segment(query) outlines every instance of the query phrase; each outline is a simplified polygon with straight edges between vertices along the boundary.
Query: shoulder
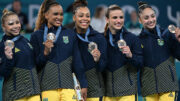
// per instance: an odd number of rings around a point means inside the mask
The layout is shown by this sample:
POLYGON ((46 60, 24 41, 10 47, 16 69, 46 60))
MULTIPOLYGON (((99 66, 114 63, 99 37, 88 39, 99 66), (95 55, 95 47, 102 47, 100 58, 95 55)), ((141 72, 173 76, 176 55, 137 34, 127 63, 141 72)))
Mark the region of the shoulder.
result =
POLYGON ((135 34, 130 32, 126 30, 125 31, 125 35, 130 38, 132 39, 136 38, 134 39, 138 38, 135 34))
POLYGON ((62 34, 64 35, 68 35, 75 36, 75 34, 74 30, 66 28, 63 27, 62 30, 62 34))
POLYGON ((39 39, 40 38, 43 36, 44 31, 42 30, 38 30, 32 33, 31 34, 31 39, 35 37, 39 39))
POLYGON ((28 44, 29 40, 28 39, 21 35, 21 39, 23 42, 27 42, 28 44))

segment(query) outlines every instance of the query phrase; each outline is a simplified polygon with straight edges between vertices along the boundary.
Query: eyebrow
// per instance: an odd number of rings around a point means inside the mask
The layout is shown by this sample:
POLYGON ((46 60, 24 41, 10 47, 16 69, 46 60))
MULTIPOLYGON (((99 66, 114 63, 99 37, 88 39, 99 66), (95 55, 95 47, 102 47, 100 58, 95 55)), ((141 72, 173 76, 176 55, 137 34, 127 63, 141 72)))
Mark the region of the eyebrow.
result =
POLYGON ((12 24, 16 22, 17 21, 9 21, 8 24, 12 24))

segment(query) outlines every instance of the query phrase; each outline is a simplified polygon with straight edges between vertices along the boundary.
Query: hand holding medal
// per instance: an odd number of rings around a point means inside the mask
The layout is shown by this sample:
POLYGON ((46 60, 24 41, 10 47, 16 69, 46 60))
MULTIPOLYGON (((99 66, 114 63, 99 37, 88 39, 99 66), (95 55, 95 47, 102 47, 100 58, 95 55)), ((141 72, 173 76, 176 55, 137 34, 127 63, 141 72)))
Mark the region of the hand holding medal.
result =
POLYGON ((53 41, 54 42, 56 38, 55 39, 55 34, 54 33, 50 33, 47 35, 47 39, 46 42, 42 43, 45 45, 44 54, 44 55, 48 55, 51 51, 51 48, 54 47, 53 41))
POLYGON ((123 51, 121 52, 127 56, 125 57, 132 58, 132 54, 130 50, 129 46, 127 46, 126 42, 122 39, 117 42, 117 43, 120 50, 121 51, 123 51))
POLYGON ((177 40, 180 42, 180 29, 179 28, 174 26, 175 25, 170 25, 169 24, 168 29, 171 33, 175 34, 177 40))
POLYGON ((14 42, 11 40, 6 40, 5 43, 5 54, 8 59, 12 59, 13 57, 12 49, 14 48, 14 42))
POLYGON ((88 49, 90 53, 91 53, 93 57, 95 62, 99 61, 100 55, 101 55, 99 49, 98 51, 98 47, 96 43, 94 42, 90 42, 88 45, 88 49))

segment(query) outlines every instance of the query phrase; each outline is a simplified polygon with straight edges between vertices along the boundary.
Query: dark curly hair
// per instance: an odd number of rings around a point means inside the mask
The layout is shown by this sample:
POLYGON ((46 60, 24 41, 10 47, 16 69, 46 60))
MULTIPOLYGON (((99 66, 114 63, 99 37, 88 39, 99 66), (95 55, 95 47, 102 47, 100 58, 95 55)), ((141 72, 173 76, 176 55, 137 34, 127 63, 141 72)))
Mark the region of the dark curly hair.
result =
POLYGON ((145 2, 139 1, 141 2, 136 3, 138 4, 138 13, 141 14, 143 10, 147 8, 151 8, 153 11, 153 8, 145 2))
POLYGON ((73 14, 75 14, 78 8, 83 7, 87 7, 88 5, 87 1, 85 0, 76 0, 73 4, 73 14))

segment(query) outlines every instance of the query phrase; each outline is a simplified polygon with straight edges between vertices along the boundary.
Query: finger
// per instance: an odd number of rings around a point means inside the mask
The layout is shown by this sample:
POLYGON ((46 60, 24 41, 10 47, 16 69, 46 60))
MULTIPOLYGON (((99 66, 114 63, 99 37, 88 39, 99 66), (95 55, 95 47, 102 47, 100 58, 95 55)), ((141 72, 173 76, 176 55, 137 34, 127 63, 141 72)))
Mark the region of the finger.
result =
POLYGON ((120 46, 121 49, 123 49, 127 46, 120 46))
POLYGON ((92 50, 91 53, 93 56, 95 54, 95 50, 92 50))
POLYGON ((123 52, 123 54, 129 54, 129 52, 123 52))
POLYGON ((7 46, 6 45, 5 50, 11 50, 11 47, 7 46))
POLYGON ((176 28, 175 33, 176 34, 180 33, 179 32, 179 28, 176 28))

